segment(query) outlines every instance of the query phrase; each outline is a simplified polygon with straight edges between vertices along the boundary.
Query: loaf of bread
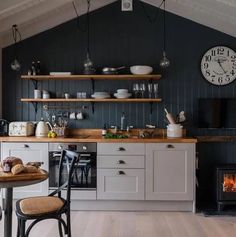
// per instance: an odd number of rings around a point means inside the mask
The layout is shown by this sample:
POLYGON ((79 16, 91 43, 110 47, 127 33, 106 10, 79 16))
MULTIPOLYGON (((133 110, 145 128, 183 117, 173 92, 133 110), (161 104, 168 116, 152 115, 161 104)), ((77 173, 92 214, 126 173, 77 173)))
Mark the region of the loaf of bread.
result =
POLYGON ((23 164, 18 164, 14 166, 13 166, 11 170, 11 171, 13 174, 14 175, 18 174, 25 171, 25 168, 23 164))
POLYGON ((11 162, 12 166, 13 167, 18 164, 23 164, 22 160, 20 158, 16 157, 11 156, 13 157, 8 157, 5 159, 4 160, 4 161, 8 161, 11 162))
POLYGON ((29 173, 35 173, 39 171, 37 167, 30 165, 26 165, 24 166, 25 168, 24 172, 29 173))

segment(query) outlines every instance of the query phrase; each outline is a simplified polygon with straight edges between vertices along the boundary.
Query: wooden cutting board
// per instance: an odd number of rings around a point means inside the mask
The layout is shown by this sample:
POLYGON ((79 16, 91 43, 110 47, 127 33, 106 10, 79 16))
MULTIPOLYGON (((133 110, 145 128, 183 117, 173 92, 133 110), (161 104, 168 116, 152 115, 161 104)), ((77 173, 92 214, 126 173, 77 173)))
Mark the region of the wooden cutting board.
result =
POLYGON ((44 170, 40 169, 39 172, 35 173, 22 173, 14 175, 10 172, 6 173, 2 171, 0 171, 0 182, 18 181, 36 180, 41 179, 46 179, 48 176, 48 172, 44 170))

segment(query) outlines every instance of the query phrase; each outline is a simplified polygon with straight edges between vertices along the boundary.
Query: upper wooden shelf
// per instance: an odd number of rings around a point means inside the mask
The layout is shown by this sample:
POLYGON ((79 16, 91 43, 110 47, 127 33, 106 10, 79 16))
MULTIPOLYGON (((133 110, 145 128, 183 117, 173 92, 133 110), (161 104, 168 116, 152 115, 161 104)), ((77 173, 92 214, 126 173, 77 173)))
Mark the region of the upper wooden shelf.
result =
POLYGON ((81 99, 73 98, 69 99, 61 98, 41 99, 26 98, 22 98, 21 101, 24 102, 34 102, 41 103, 58 102, 143 102, 143 103, 157 102, 157 103, 162 101, 162 99, 160 98, 155 99, 143 98, 136 98, 118 99, 114 98, 102 99, 95 99, 91 98, 81 99))
POLYGON ((131 74, 123 75, 116 74, 114 75, 54 75, 56 76, 48 75, 38 75, 34 76, 30 75, 22 75, 21 78, 27 80, 84 80, 88 79, 101 80, 153 80, 159 80, 161 77, 161 75, 157 74, 139 75, 135 75, 131 74))

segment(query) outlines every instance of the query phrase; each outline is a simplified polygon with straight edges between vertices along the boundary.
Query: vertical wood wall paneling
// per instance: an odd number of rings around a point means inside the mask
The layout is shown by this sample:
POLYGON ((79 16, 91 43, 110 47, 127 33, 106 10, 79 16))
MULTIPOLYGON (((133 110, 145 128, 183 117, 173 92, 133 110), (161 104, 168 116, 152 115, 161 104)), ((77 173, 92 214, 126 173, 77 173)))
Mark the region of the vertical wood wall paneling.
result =
MULTIPOLYGON (((163 40, 163 19, 161 13, 155 23, 150 23, 144 13, 140 1, 134 1, 134 12, 121 12, 119 0, 109 5, 91 13, 91 39, 90 46, 92 59, 98 71, 105 67, 118 67, 124 65, 128 68, 122 72, 129 72, 129 65, 152 65, 155 73, 162 73, 163 77, 159 82, 159 93, 164 102, 157 104, 153 103, 153 112, 151 116, 149 104, 139 104, 99 103, 95 104, 95 111, 92 115, 92 108, 90 103, 84 103, 89 107, 86 111, 87 119, 80 121, 70 120, 69 123, 71 128, 101 128, 104 124, 120 126, 121 111, 125 112, 127 125, 132 125, 136 127, 144 127, 148 122, 166 128, 164 106, 175 115, 182 110, 186 112, 189 122, 186 127, 189 135, 236 135, 236 130, 228 130, 220 129, 214 130, 198 129, 196 125, 197 117, 197 99, 211 97, 236 97, 235 89, 236 81, 226 86, 221 87, 212 85, 203 78, 200 71, 200 63, 202 55, 210 48, 217 45, 227 45, 236 51, 236 39, 232 37, 175 15, 167 12, 167 38, 167 55, 171 63, 170 67, 163 73, 158 65, 162 56, 163 40)), ((21 73, 25 74, 33 61, 40 60, 45 73, 52 71, 70 71, 78 74, 83 72, 83 63, 86 56, 87 34, 77 28, 76 19, 75 19, 27 39, 19 43, 19 54, 22 64, 22 69, 21 73)), ((10 68, 10 64, 14 57, 14 47, 10 46, 3 49, 3 117, 9 121, 20 120, 38 120, 45 115, 40 104, 37 116, 35 116, 33 105, 19 102, 21 97, 33 97, 33 85, 31 81, 23 81, 19 79, 19 74, 14 72, 10 68)), ((203 199, 207 199, 214 186, 214 168, 217 164, 227 162, 236 163, 234 155, 236 151, 235 143, 198 144, 198 149, 200 156, 200 176, 199 181, 203 199), (210 185, 205 181, 210 179, 210 185)), ((58 93, 70 92, 75 98, 77 91, 86 91, 88 95, 92 93, 91 82, 77 81, 49 81, 40 83, 38 88, 50 91, 54 97, 58 93)), ((95 81, 95 91, 107 91, 112 94, 119 88, 128 88, 131 92, 133 81, 95 81)), ((71 103, 61 104, 70 106, 68 112, 78 112, 81 108, 82 104, 71 103)), ((149 5, 145 4, 146 11, 151 16, 155 15, 156 9, 149 5)), ((80 16, 79 21, 82 28, 86 27, 86 16, 80 16)), ((61 109, 53 111, 57 113, 61 109)))

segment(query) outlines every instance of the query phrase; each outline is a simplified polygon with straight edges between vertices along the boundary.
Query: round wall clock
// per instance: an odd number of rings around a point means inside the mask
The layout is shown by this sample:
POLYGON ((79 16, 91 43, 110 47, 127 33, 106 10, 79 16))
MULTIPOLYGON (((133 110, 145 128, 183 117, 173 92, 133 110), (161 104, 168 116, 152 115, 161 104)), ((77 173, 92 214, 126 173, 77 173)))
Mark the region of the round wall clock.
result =
POLYGON ((203 56, 201 62, 201 71, 205 79, 209 82, 215 85, 226 85, 230 83, 235 80, 236 76, 236 52, 230 48, 225 46, 217 46, 208 50, 203 56))

